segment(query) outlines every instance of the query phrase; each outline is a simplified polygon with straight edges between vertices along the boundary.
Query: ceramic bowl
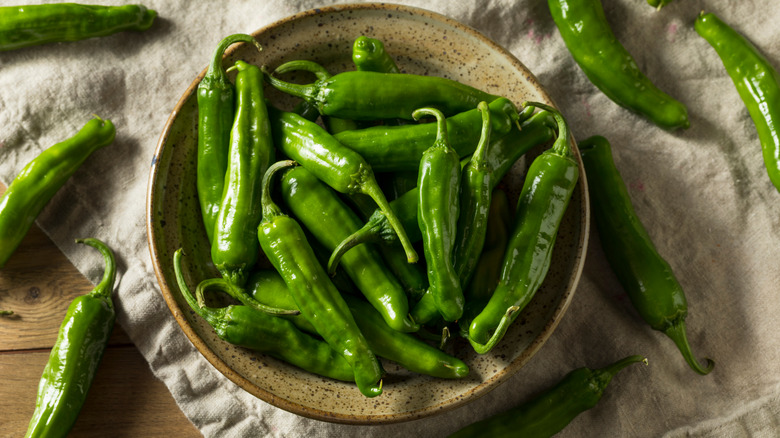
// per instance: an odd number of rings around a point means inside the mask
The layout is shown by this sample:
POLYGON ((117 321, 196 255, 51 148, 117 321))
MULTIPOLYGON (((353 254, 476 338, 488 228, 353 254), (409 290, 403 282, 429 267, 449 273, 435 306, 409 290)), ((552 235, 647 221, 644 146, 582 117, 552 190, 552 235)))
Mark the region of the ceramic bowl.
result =
MULTIPOLYGON (((290 412, 320 420, 354 424, 375 424, 407 421, 430 416, 461 406, 493 389, 527 363, 551 335, 567 309, 583 268, 588 232, 588 203, 581 161, 581 177, 560 229, 549 273, 530 305, 523 311, 497 347, 487 355, 477 355, 466 342, 455 342, 450 352, 470 365, 470 376, 461 380, 445 380, 411 373, 387 361, 383 395, 370 399, 361 395, 355 385, 318 377, 272 358, 229 345, 215 336, 214 331, 190 310, 181 295, 173 273, 172 254, 182 246, 187 256, 184 261, 185 277, 192 288, 202 279, 218 275, 209 261, 209 245, 201 223, 195 186, 195 162, 197 117, 195 92, 204 70, 185 91, 166 124, 155 153, 148 189, 147 231, 152 259, 162 294, 181 329, 201 353, 220 372, 252 395, 290 412)), ((286 61, 305 58, 321 63, 333 73, 354 69, 351 59, 351 45, 361 34, 380 39, 404 72, 448 77, 479 87, 493 94, 505 96, 519 104, 528 99, 554 104, 533 75, 518 59, 472 28, 432 12, 404 6, 368 4, 329 7, 300 13, 265 27, 253 34, 264 48, 262 53, 247 45, 235 45, 226 53, 225 66, 239 59, 273 68, 286 61)), ((515 199, 521 187, 526 163, 521 159, 506 178, 510 199, 515 199)), ((268 92, 268 97, 283 106, 293 104, 279 95, 268 92)), ((531 155, 544 149, 541 145, 531 155)))

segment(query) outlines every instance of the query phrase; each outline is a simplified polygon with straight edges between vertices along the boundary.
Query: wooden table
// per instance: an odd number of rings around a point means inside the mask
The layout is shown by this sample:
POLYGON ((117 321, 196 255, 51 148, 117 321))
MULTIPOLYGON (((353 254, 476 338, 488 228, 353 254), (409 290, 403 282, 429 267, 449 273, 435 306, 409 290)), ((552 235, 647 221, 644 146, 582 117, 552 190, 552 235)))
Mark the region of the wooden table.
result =
MULTIPOLYGON (((35 225, 4 268, 0 272, 0 309, 14 310, 15 315, 0 318, 0 437, 23 437, 34 410, 38 383, 68 306, 73 298, 91 291, 94 286, 81 275, 44 233, 35 225)), ((153 376, 148 364, 117 323, 83 408, 70 436, 77 437, 128 437, 151 436, 196 437, 201 435, 182 413, 164 384, 153 376)), ((6 188, 0 183, 0 195, 6 188)))

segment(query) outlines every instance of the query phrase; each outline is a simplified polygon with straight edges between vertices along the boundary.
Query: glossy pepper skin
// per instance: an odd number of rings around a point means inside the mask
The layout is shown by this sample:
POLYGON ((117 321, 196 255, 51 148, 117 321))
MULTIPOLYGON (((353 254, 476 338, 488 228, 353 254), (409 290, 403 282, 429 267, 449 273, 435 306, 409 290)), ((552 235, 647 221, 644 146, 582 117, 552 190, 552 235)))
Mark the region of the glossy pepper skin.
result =
POLYGON ((360 36, 354 41, 352 51, 352 59, 357 71, 369 71, 385 73, 401 73, 393 58, 385 51, 384 44, 380 40, 364 36, 360 36))
POLYGON ((209 67, 197 88, 198 121, 197 158, 197 191, 204 225, 209 242, 211 242, 222 199, 229 152, 231 131, 234 119, 235 89, 222 67, 222 60, 225 50, 233 44, 243 42, 253 44, 261 51, 259 43, 250 35, 242 34, 235 34, 226 37, 219 43, 213 54, 209 67))
POLYGON ((173 263, 179 289, 192 310, 212 327, 219 338, 232 344, 270 355, 315 374, 343 381, 354 381, 354 376, 351 368, 344 358, 332 349, 329 345, 302 332, 289 320, 267 314, 244 305, 229 305, 223 308, 214 308, 199 304, 199 300, 191 292, 184 279, 181 267, 182 249, 174 252, 173 263))
POLYGON ((283 278, 299 309, 325 341, 336 351, 343 356, 352 367, 356 383, 361 393, 367 397, 375 397, 382 393, 381 380, 383 371, 381 365, 365 339, 340 293, 333 284, 308 243, 301 227, 296 220, 282 213, 278 206, 271 200, 270 183, 275 172, 281 169, 294 165, 294 161, 280 161, 271 166, 263 178, 262 219, 258 229, 258 239, 265 255, 283 278))
POLYGON ((433 115, 437 118, 438 133, 436 141, 424 154, 420 162, 418 178, 418 188, 419 196, 417 217, 423 240, 425 259, 427 264, 429 288, 427 293, 432 295, 436 307, 445 321, 455 321, 462 315, 464 300, 459 278, 454 266, 453 257, 459 213, 459 194, 461 171, 459 155, 449 146, 445 116, 441 112, 433 108, 422 108, 414 111, 414 117, 418 119, 426 115, 433 115))
POLYGON ((211 254, 213 263, 226 280, 238 286, 244 286, 249 271, 257 261, 259 252, 257 237, 257 227, 261 218, 262 177, 275 156, 268 113, 264 99, 262 73, 258 67, 239 60, 234 66, 238 71, 236 79, 237 100, 235 118, 231 131, 227 170, 225 176, 224 188, 213 235, 211 254))
POLYGON ((87 5, 68 3, 0 7, 0 52, 49 43, 73 41, 105 36, 126 30, 143 31, 151 27, 157 14, 141 5, 107 6, 87 5))
POLYGON ((114 287, 116 274, 114 255, 104 243, 96 239, 89 238, 76 241, 91 246, 101 252, 105 260, 105 270, 102 280, 90 293, 75 298, 69 306, 39 383, 36 406, 25 437, 65 437, 74 425, 85 400, 113 329, 116 315, 111 296, 114 287))
POLYGON ((582 413, 596 406, 610 382, 617 373, 629 365, 639 362, 647 364, 647 360, 641 356, 629 356, 604 368, 599 369, 581 368, 573 370, 554 386, 527 402, 484 420, 472 424, 452 434, 448 438, 464 438, 490 436, 495 438, 522 437, 544 438, 553 436, 562 430, 575 418, 582 413))
MULTIPOLYGON (((406 369, 418 373, 437 377, 454 379, 466 377, 469 371, 468 367, 463 361, 446 354, 411 335, 394 330, 387 325, 379 314, 370 304, 356 297, 345 295, 344 297, 356 322, 372 350, 379 356, 394 361, 406 369)), ((254 272, 250 279, 251 289, 254 297, 267 305, 282 307, 290 307, 295 304, 284 281, 277 272, 268 270, 254 272)), ((302 315, 288 318, 301 329, 317 334, 313 327, 302 315)))
POLYGON ((500 281, 501 267, 510 234, 512 222, 512 212, 506 193, 500 189, 495 189, 491 197, 491 202, 487 218, 487 226, 484 244, 470 280, 464 287, 464 297, 466 302, 463 315, 458 322, 461 336, 467 338, 470 324, 474 317, 484 308, 500 281))
POLYGON ((322 116, 329 116, 353 120, 412 119, 412 114, 416 109, 427 106, 435 107, 448 116, 456 114, 476 107, 481 100, 491 102, 498 97, 450 79, 439 77, 358 70, 342 72, 329 78, 305 85, 287 83, 268 74, 267 80, 276 89, 303 99, 315 105, 322 116))
POLYGON ((37 157, 27 164, 11 183, 6 191, 0 199, 0 268, 3 267, 29 230, 35 220, 46 205, 65 183, 80 167, 93 152, 112 143, 115 137, 115 127, 111 121, 95 117, 84 125, 73 137, 56 144, 45 150, 37 157))
POLYGON ((418 261, 418 256, 407 234, 406 230, 390 206, 375 177, 371 167, 360 154, 343 145, 316 123, 309 121, 294 113, 280 111, 271 107, 273 137, 276 145, 286 155, 299 163, 322 181, 340 193, 349 194, 361 193, 370 196, 386 216, 404 249, 409 263, 418 261))
MULTIPOLYGON (((362 224, 358 217, 339 197, 337 193, 314 176, 311 172, 300 166, 286 171, 282 177, 280 186, 283 200, 292 214, 315 238, 326 250, 331 251, 344 238, 359 228, 362 224)), ((385 264, 380 254, 371 247, 362 246, 344 257, 341 266, 357 287, 371 304, 382 316, 386 324, 395 330, 407 332, 416 331, 419 327, 408 317, 409 309, 408 302, 404 289, 385 264)))
MULTIPOLYGON (((529 150, 554 138, 554 131, 549 127, 551 116, 547 111, 540 111, 529 118, 521 124, 521 128, 513 127, 507 135, 491 142, 487 152, 486 162, 491 169, 491 191, 507 173, 515 162, 529 150)), ((384 215, 380 210, 376 210, 368 219, 363 227, 341 243, 334 252, 329 265, 334 266, 338 264, 338 258, 351 248, 362 243, 371 242, 379 242, 391 245, 398 241, 384 215)), ((396 214, 406 230, 411 241, 419 241, 422 237, 416 224, 419 198, 419 193, 416 186, 390 203, 391 207, 396 214)))
POLYGON ((712 370, 714 363, 708 359, 706 367, 699 364, 692 353, 686 337, 685 324, 688 308, 686 297, 669 264, 658 252, 632 206, 628 191, 615 165, 609 143, 604 137, 595 136, 580 142, 580 149, 588 178, 592 215, 595 220, 604 252, 612 268, 636 310, 650 327, 664 333, 673 340, 692 369, 703 376, 712 370))
POLYGON ((564 41, 574 59, 592 83, 608 97, 616 103, 645 117, 657 125, 667 130, 690 127, 685 105, 660 90, 639 69, 633 57, 616 38, 607 21, 600 0, 548 0, 549 9, 564 41))
POLYGON ((780 192, 780 74, 750 41, 729 26, 712 13, 701 13, 695 23, 695 30, 715 49, 749 112, 757 130, 762 149, 764 162, 770 179, 776 189, 780 192))
MULTIPOLYGON (((341 132, 334 136, 340 143, 361 155, 375 172, 417 171, 423 154, 436 139, 437 129, 435 124, 426 123, 395 126, 376 126, 358 130, 341 132)), ((447 129, 452 145, 461 158, 474 152, 481 136, 482 114, 477 108, 477 101, 472 108, 456 115, 447 118, 447 129)), ((507 134, 520 121, 520 116, 514 104, 506 98, 499 98, 488 102, 491 113, 492 135, 497 139, 507 134)))
POLYGON ((490 142, 491 128, 490 113, 485 102, 481 102, 479 108, 483 115, 482 134, 476 150, 462 171, 459 198, 459 207, 460 211, 457 223, 455 243, 453 251, 453 266, 459 278, 461 285, 467 285, 482 250, 487 229, 487 219, 491 201, 492 188, 493 184, 490 180, 492 172, 486 159, 490 142))
POLYGON ((567 124, 560 112, 549 106, 538 103, 527 103, 524 105, 545 109, 556 117, 558 128, 558 137, 552 147, 536 158, 529 167, 516 209, 515 222, 502 264, 501 279, 487 305, 473 320, 469 329, 469 341, 477 353, 486 354, 501 340, 508 328, 534 296, 547 274, 558 229, 579 177, 579 169, 571 149, 571 140, 567 124))

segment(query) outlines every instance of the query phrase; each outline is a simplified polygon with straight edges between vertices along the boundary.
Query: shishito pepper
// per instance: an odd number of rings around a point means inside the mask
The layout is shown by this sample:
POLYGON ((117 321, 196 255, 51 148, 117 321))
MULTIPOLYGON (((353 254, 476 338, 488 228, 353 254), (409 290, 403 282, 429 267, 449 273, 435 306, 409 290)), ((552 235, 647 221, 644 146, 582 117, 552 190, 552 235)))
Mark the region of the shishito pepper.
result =
POLYGON ((223 192, 212 240, 211 254, 213 263, 226 280, 238 286, 244 286, 249 271, 257 261, 259 253, 259 245, 257 241, 257 227, 261 218, 262 177, 275 156, 268 113, 264 99, 262 73, 258 67, 239 60, 234 64, 237 70, 236 83, 237 97, 235 118, 230 135, 230 144, 223 192))
POLYGON ((276 171, 296 165, 293 161, 281 161, 271 165, 263 178, 262 220, 258 228, 258 238, 261 247, 270 262, 282 276, 300 311, 329 345, 346 359, 353 369, 356 383, 361 393, 369 398, 382 394, 381 380, 383 372, 381 365, 365 339, 340 293, 333 284, 308 243, 303 230, 296 220, 284 214, 273 201, 270 193, 271 181, 276 171))
POLYGON ((575 418, 582 413, 596 406, 610 382, 617 373, 629 365, 639 362, 647 363, 646 359, 639 355, 627 357, 604 368, 594 370, 586 367, 576 369, 570 372, 556 385, 528 402, 515 407, 487 419, 472 424, 452 434, 449 438, 489 437, 494 438, 524 437, 543 438, 551 437, 561 431, 575 418))
POLYGON ((110 120, 104 120, 96 117, 86 123, 76 135, 45 150, 37 157, 27 164, 11 183, 0 200, 0 268, 3 267, 24 237, 43 208, 92 153, 99 149, 112 143, 115 137, 115 128, 110 120))
POLYGON ((329 345, 298 330, 294 324, 288 320, 265 313, 244 305, 231 305, 220 308, 213 308, 200 304, 203 300, 201 295, 196 299, 187 285, 182 272, 181 264, 182 250, 174 252, 173 264, 178 286, 189 307, 212 327, 219 338, 232 344, 270 355, 303 369, 316 374, 342 381, 354 381, 354 375, 350 366, 342 356, 332 349, 329 345))
POLYGON ((701 13, 695 23, 695 30, 715 49, 746 107, 755 125, 762 148, 764 162, 770 179, 776 189, 780 192, 780 74, 750 41, 729 26, 712 13, 701 13))
POLYGON ((222 67, 222 60, 225 50, 233 44, 241 42, 251 43, 261 51, 259 43, 252 36, 244 34, 235 34, 226 37, 219 43, 213 54, 209 67, 197 88, 198 117, 197 160, 197 190, 204 226, 209 242, 211 242, 222 199, 229 152, 231 131, 234 120, 235 88, 228 78, 222 67))
POLYGON ((473 320, 469 329, 469 341, 477 353, 484 354, 491 350, 501 339, 510 325, 534 296, 547 274, 559 226, 570 200, 579 177, 579 168, 571 149, 571 139, 567 123, 559 111, 542 103, 528 103, 524 105, 545 109, 553 114, 558 124, 558 137, 552 147, 533 160, 528 170, 517 205, 515 223, 502 265, 501 279, 487 305, 473 320))
POLYGON ((102 280, 90 293, 75 298, 69 306, 39 383, 36 406, 25 437, 65 437, 74 425, 85 400, 114 326, 116 315, 111 296, 115 283, 116 271, 113 253, 104 243, 96 239, 88 238, 76 241, 96 248, 101 252, 105 260, 105 270, 102 280))
POLYGON ((106 36, 126 30, 143 31, 151 27, 157 14, 142 5, 104 6, 67 3, 0 7, 0 51, 4 51, 55 42, 75 41, 89 38, 106 36))
POLYGON ((288 83, 268 74, 267 80, 276 89, 308 101, 317 107, 321 115, 354 120, 375 120, 396 118, 411 120, 416 109, 428 106, 437 108, 447 116, 456 114, 476 107, 481 100, 491 102, 499 97, 450 79, 440 77, 393 73, 384 73, 364 70, 343 72, 325 79, 320 79, 311 84, 304 85, 288 83))
POLYGON ((548 0, 549 10, 562 38, 574 59, 592 83, 614 102, 643 116, 664 129, 671 130, 689 127, 687 108, 680 102, 659 89, 645 74, 640 71, 633 57, 617 39, 609 26, 600 0, 548 0))
POLYGON ((587 174, 593 215, 599 232, 600 239, 609 263, 638 313, 653 329, 663 332, 672 339, 691 368, 703 376, 712 370, 715 363, 708 359, 706 366, 701 365, 694 357, 686 336, 685 319, 688 313, 688 307, 685 295, 669 264, 658 252, 633 208, 627 189, 615 165, 609 143, 604 137, 595 136, 580 142, 580 149, 587 174))

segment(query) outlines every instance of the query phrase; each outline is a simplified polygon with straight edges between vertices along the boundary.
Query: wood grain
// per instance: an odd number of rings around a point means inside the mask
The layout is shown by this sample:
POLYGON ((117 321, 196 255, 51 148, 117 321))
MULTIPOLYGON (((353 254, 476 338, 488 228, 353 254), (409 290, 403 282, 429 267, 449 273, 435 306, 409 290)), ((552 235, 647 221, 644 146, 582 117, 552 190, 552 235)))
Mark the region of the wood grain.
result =
MULTIPOLYGON (((0 318, 0 437, 20 437, 24 435, 34 409, 38 383, 68 306, 73 298, 93 289, 91 282, 81 275, 46 235, 34 225, 0 273, 0 309, 13 310, 16 314, 0 318)), ((146 361, 120 326, 116 325, 86 401, 70 436, 75 437, 129 437, 146 436, 197 437, 201 435, 179 409, 165 385, 154 377, 146 361)), ((6 188, 0 183, 0 196, 6 188)))

